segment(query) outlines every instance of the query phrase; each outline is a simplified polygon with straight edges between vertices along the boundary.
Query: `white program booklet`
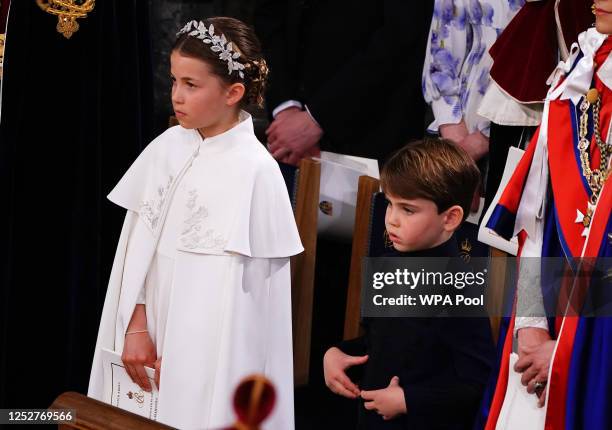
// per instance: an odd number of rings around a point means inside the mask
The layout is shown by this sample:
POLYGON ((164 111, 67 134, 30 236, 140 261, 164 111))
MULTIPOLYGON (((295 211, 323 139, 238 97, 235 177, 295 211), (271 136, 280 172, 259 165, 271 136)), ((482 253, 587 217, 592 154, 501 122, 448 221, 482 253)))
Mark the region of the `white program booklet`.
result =
POLYGON ((353 232, 359 177, 365 175, 379 179, 379 172, 377 160, 322 151, 320 159, 321 168, 318 222, 318 230, 319 234, 346 240, 351 240, 353 232))
POLYGON ((158 402, 158 391, 154 381, 154 370, 145 366, 145 370, 150 381, 152 388, 152 392, 147 392, 143 390, 135 383, 131 379, 127 373, 121 359, 121 355, 108 349, 102 349, 102 359, 104 370, 104 401, 112 405, 155 421, 157 420, 158 402))
POLYGON ((485 214, 479 228, 478 237, 478 241, 486 244, 512 255, 517 255, 518 249, 518 241, 516 237, 509 241, 500 236, 492 230, 486 227, 495 207, 499 201, 504 190, 525 151, 515 147, 511 147, 509 151, 506 163, 500 184, 496 194, 485 214))
POLYGON ((538 407, 538 397, 534 394, 529 394, 525 386, 522 385, 521 380, 522 375, 514 370, 514 366, 518 360, 518 354, 511 353, 509 361, 509 370, 508 381, 505 398, 496 425, 496 430, 543 430, 546 416, 546 408, 542 408, 538 407))

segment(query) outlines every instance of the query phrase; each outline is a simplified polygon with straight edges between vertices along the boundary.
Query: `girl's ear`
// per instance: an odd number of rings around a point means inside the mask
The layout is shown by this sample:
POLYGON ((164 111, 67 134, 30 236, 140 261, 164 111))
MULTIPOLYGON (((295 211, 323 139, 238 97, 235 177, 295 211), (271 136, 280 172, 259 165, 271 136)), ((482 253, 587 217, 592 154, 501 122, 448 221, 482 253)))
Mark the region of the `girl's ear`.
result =
POLYGON ((454 205, 445 211, 444 220, 444 230, 449 232, 453 232, 458 229, 461 224, 463 220, 464 211, 463 211, 462 207, 458 205, 454 205))
POLYGON ((229 86, 227 92, 227 98, 226 103, 228 106, 232 106, 238 103, 244 96, 245 92, 245 88, 244 84, 240 83, 234 83, 229 86))

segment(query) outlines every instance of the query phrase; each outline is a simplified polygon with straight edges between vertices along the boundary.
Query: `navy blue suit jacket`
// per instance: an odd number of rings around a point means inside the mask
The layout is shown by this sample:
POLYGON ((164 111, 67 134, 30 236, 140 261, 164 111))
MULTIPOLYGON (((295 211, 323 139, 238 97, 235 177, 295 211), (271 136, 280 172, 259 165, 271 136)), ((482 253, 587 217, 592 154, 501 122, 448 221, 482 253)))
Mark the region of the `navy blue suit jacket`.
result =
MULTIPOLYGON (((337 346, 345 353, 356 356, 369 355, 368 361, 359 369, 353 369, 349 374, 362 390, 374 390, 388 387, 392 376, 398 376, 403 389, 408 413, 395 419, 386 421, 375 412, 366 410, 360 400, 358 429, 471 429, 494 358, 494 347, 488 318, 473 318, 439 317, 435 318, 368 318, 361 321, 365 334, 358 338, 342 342, 337 346)), ((458 247, 454 235, 450 240, 432 249, 408 253, 392 252, 384 256, 409 257, 458 257, 458 247)))

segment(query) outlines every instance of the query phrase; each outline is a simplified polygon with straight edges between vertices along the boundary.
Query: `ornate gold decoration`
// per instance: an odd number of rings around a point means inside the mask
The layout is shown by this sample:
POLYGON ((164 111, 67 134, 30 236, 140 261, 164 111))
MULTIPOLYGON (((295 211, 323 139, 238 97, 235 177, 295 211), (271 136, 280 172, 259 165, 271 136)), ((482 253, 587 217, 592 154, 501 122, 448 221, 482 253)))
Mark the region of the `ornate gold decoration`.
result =
POLYGON ((86 18, 89 13, 95 8, 95 0, 36 0, 39 7, 48 13, 58 16, 58 23, 56 27, 57 31, 62 34, 68 39, 80 28, 76 18, 86 18))
POLYGON ((587 212, 584 214, 578 210, 575 222, 583 224, 584 228, 582 235, 586 237, 592 217, 600 192, 612 169, 608 167, 608 162, 612 153, 612 149, 608 143, 602 140, 599 120, 601 98, 599 92, 593 88, 588 91, 584 99, 580 105, 580 121, 578 147, 580 156, 581 166, 583 174, 586 179, 592 194, 589 202, 587 202, 587 212), (593 128, 596 144, 600 152, 600 167, 597 169, 591 169, 591 162, 589 154, 589 150, 591 142, 587 139, 588 129, 589 109, 592 109, 593 117, 593 128))
POLYGON ((597 89, 595 88, 591 88, 586 94, 586 98, 589 103, 592 104, 596 103, 599 97, 599 93, 597 89))
POLYGON ((460 245, 460 256, 466 263, 470 261, 471 259, 472 244, 470 242, 467 238, 465 238, 460 245))
POLYGON ((141 389, 140 391, 136 392, 129 391, 126 395, 131 400, 135 400, 139 407, 142 408, 144 404, 144 401, 145 397, 144 393, 141 389))

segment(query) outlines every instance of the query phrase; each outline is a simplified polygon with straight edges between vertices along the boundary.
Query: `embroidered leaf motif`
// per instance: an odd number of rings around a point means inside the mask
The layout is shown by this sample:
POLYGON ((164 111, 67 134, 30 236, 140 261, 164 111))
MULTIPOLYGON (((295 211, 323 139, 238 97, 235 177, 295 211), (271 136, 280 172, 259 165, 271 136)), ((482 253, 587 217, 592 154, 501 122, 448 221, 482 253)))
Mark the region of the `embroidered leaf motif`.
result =
POLYGON ((184 247, 191 249, 208 249, 223 250, 226 244, 226 241, 221 234, 216 234, 214 230, 209 228, 204 233, 200 233, 204 227, 204 222, 208 215, 208 211, 204 205, 197 205, 198 195, 197 190, 189 190, 186 205, 188 211, 188 215, 184 222, 183 228, 181 234, 181 241, 184 247))
POLYGON ((163 208, 167 198, 167 195, 172 185, 174 179, 172 175, 169 175, 167 183, 165 186, 158 186, 156 190, 157 194, 155 198, 142 202, 139 211, 139 215, 145 223, 153 230, 155 230, 158 224, 161 214, 163 208))

